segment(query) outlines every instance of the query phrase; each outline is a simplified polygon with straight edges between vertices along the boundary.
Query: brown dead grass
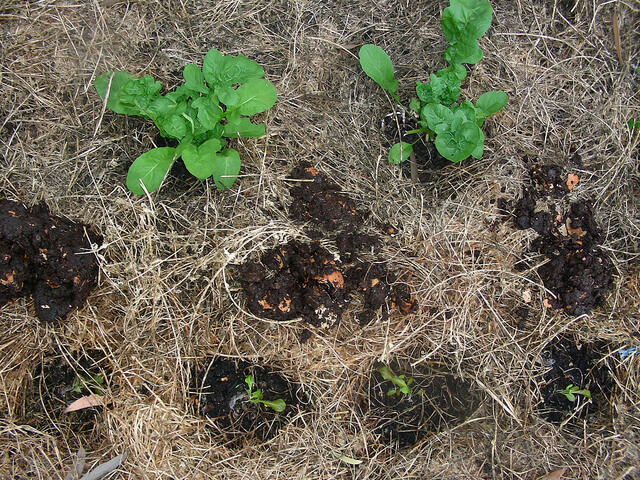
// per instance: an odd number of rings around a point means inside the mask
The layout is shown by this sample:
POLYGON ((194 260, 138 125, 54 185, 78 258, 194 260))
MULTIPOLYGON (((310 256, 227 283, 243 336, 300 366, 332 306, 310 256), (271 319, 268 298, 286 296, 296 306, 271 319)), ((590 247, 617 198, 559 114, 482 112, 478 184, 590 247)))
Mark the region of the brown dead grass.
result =
POLYGON ((306 478, 475 478, 534 479, 561 466, 570 469, 565 478, 639 478, 639 356, 620 362, 613 355, 607 360, 617 373, 619 391, 612 405, 614 420, 596 419, 570 433, 533 415, 535 358, 548 342, 564 332, 623 345, 638 341, 640 292, 637 263, 640 252, 639 138, 624 129, 627 118, 640 118, 639 75, 629 71, 640 63, 640 4, 636 1, 494 0, 494 25, 482 42, 486 58, 475 67, 465 94, 473 98, 490 89, 504 89, 511 99, 505 110, 487 122, 488 141, 483 159, 441 169, 434 183, 415 187, 386 161, 386 148, 380 137, 380 121, 393 107, 359 68, 356 53, 362 43, 377 43, 392 56, 404 96, 411 96, 411 83, 438 68, 444 45, 438 23, 445 2, 352 2, 297 0, 203 2, 90 1, 0 1, 0 150, 3 156, 0 189, 6 197, 29 204, 46 200, 54 213, 93 225, 106 239, 100 250, 101 280, 86 305, 60 325, 39 325, 27 299, 3 307, 0 328, 0 471, 3 478, 62 478, 80 442, 92 446, 90 465, 127 450, 128 456, 119 478, 306 478), (401 235, 387 241, 382 253, 389 266, 403 273, 420 306, 417 313, 407 317, 396 314, 360 329, 348 311, 339 328, 300 344, 301 322, 278 324, 257 319, 246 311, 231 266, 290 238, 305 238, 302 229, 287 218, 289 169, 299 160, 307 160, 370 210, 371 222, 393 220, 402 224, 401 235), (173 87, 185 63, 198 63, 210 47, 258 60, 279 92, 279 103, 262 117, 269 129, 266 137, 236 142, 244 163, 240 179, 229 192, 171 176, 157 194, 135 198, 124 189, 124 176, 132 160, 153 145, 156 130, 147 122, 106 112, 90 84, 96 75, 113 68, 152 76, 173 87), (496 197, 516 198, 525 174, 524 155, 560 163, 575 149, 585 162, 571 198, 592 198, 607 239, 604 246, 616 260, 618 277, 606 305, 585 318, 570 318, 543 307, 544 290, 532 274, 515 272, 514 264, 526 251, 533 236, 501 223, 491 229, 496 197), (214 354, 268 362, 299 383, 314 403, 266 445, 248 444, 239 452, 219 443, 192 409, 187 398, 192 361, 214 354), (482 406, 465 424, 430 437, 409 450, 395 452, 379 444, 356 406, 373 363, 400 357, 414 365, 443 360, 484 395, 482 406), (103 350, 113 372, 109 382, 109 404, 97 438, 62 437, 30 428, 25 390, 37 361, 56 351, 103 350), (514 313, 530 291, 532 317, 519 326, 514 313), (618 61, 612 31, 613 8, 617 8, 623 65, 618 61), (364 461, 353 467, 336 459, 336 452, 364 461), (140 394, 143 383, 152 389, 150 395, 140 394))

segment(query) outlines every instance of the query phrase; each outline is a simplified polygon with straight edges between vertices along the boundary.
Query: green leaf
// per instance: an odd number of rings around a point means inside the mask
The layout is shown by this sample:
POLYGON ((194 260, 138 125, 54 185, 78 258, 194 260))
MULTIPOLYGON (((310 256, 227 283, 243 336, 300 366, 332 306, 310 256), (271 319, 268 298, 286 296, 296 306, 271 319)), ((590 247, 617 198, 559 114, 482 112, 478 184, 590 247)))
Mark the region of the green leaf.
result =
POLYGON ((478 99, 475 106, 478 110, 480 115, 484 117, 494 114, 501 110, 508 102, 508 97, 504 91, 490 91, 481 95, 478 99))
POLYGON ((216 93, 220 102, 229 108, 235 107, 240 101, 240 95, 237 90, 231 87, 216 87, 216 93))
POLYGON ((242 117, 233 122, 230 122, 224 125, 223 136, 230 138, 235 138, 242 137, 246 138, 253 137, 259 137, 265 135, 265 126, 262 124, 255 124, 251 122, 249 118, 242 117))
POLYGON ((437 134, 439 134, 449 130, 449 126, 453 120, 454 115, 451 109, 439 104, 429 104, 424 106, 420 113, 420 116, 423 121, 427 123, 428 128, 437 134))
POLYGON ((409 157, 413 150, 413 146, 411 144, 404 142, 400 142, 393 145, 389 151, 388 158, 389 162, 395 164, 399 164, 405 161, 409 157))
POLYGON ((480 126, 482 125, 484 118, 478 111, 474 105, 470 101, 466 100, 458 105, 451 106, 451 110, 455 113, 459 111, 465 116, 466 120, 473 122, 480 126))
POLYGON ((142 115, 140 109, 133 104, 121 103, 122 88, 128 81, 136 77, 126 72, 120 71, 109 71, 97 77, 94 81, 94 85, 98 94, 103 101, 109 91, 109 95, 107 103, 107 108, 118 114, 135 115, 142 115), (109 87, 109 81, 111 81, 111 85, 109 87))
POLYGON ((476 123, 467 120, 462 112, 457 112, 454 116, 453 120, 446 130, 438 134, 435 141, 435 145, 439 153, 452 162, 458 162, 467 158, 473 153, 478 151, 479 147, 484 143, 484 135, 476 123))
POLYGON ((189 64, 184 67, 183 73, 183 77, 185 81, 184 86, 189 89, 205 94, 209 93, 209 89, 205 86, 204 81, 204 76, 201 70, 197 65, 189 64))
POLYGON ((224 114, 222 109, 217 102, 217 98, 214 96, 204 96, 196 99, 191 102, 191 106, 197 109, 197 117, 202 127, 208 130, 215 128, 222 118, 224 114))
POLYGON ((153 192, 158 188, 165 177, 173 162, 176 148, 166 147, 159 147, 151 150, 141 155, 134 161, 129 169, 126 180, 126 184, 130 191, 137 195, 143 195, 145 192, 139 183, 142 182, 148 192, 153 192))
POLYGON ((237 151, 233 149, 224 149, 216 155, 213 176, 214 182, 217 188, 223 190, 232 186, 240 170, 241 163, 239 155, 237 151))
POLYGON ((409 109, 417 113, 420 111, 421 105, 420 101, 416 98, 412 98, 410 101, 409 105, 409 109))
POLYGON ((223 56, 220 52, 215 49, 210 49, 204 57, 202 70, 206 81, 210 86, 230 86, 236 84, 241 84, 264 77, 264 71, 258 63, 241 55, 236 57, 228 56, 223 56))
POLYGON ((278 399, 273 401, 267 400, 260 400, 260 402, 276 411, 277 412, 283 412, 286 408, 286 404, 284 400, 282 399, 278 399))
POLYGON ((214 172, 216 168, 216 161, 217 153, 222 147, 222 142, 217 139, 212 139, 205 142, 197 148, 192 144, 186 145, 181 155, 186 168, 194 177, 203 180, 211 176, 214 172))
POLYGON ((236 90, 236 92, 240 98, 235 106, 241 115, 245 115, 249 116, 266 111, 274 105, 277 99, 277 94, 274 86, 269 81, 262 79, 256 79, 239 86, 236 90))
POLYGON ((422 104, 436 103, 448 106, 457 101, 460 96, 460 90, 461 82, 453 71, 442 70, 435 74, 430 74, 430 81, 427 83, 416 82, 416 92, 422 104))
POLYGON ((393 66, 390 58, 381 48, 371 44, 368 44, 361 47, 358 54, 361 67, 366 74, 380 86, 391 94, 396 98, 395 94, 398 88, 398 83, 395 79, 393 66))
POLYGON ((444 9, 441 22, 442 31, 450 45, 443 57, 451 63, 464 63, 473 64, 478 62, 482 57, 482 52, 476 41, 483 36, 490 27, 492 18, 492 8, 488 0, 450 0, 450 6, 444 9))
POLYGON ((166 116, 162 116, 153 120, 164 137, 179 139, 182 139, 191 130, 187 124, 187 120, 180 113, 176 113, 166 116))

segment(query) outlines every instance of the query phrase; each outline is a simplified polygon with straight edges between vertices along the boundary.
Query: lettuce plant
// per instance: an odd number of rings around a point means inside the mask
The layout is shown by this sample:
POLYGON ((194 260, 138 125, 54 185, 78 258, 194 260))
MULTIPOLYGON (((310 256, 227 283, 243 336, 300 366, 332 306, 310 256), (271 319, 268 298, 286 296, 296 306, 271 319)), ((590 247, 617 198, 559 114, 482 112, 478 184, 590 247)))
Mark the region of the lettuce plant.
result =
POLYGON ((172 91, 163 95, 161 84, 150 76, 137 78, 123 71, 110 71, 96 78, 94 85, 100 97, 106 101, 106 106, 115 113, 138 116, 152 120, 163 137, 176 140, 178 146, 153 148, 139 156, 130 167, 126 181, 128 189, 138 195, 157 190, 176 159, 181 157, 188 171, 198 179, 213 178, 216 187, 223 189, 231 187, 239 173, 241 161, 238 152, 232 148, 225 148, 226 138, 249 137, 259 137, 265 134, 265 125, 252 123, 249 116, 266 111, 276 103, 277 95, 274 86, 264 78, 264 71, 258 63, 241 55, 236 57, 223 55, 214 48, 205 55, 202 68, 192 64, 186 65, 183 71, 184 82, 172 91))
MULTIPOLYGON (((417 82, 416 87, 417 98, 411 100, 408 108, 418 116, 418 129, 407 132, 427 136, 433 141, 439 153, 452 162, 458 162, 471 156, 479 159, 483 152, 485 138, 481 128, 485 118, 501 110, 509 100, 503 91, 493 91, 482 94, 475 104, 467 100, 460 102, 461 82, 468 74, 464 64, 475 64, 483 58, 483 52, 477 42, 488 30, 492 19, 492 8, 487 0, 450 0, 450 5, 444 9, 441 21, 442 31, 449 44, 442 57, 449 65, 431 74, 427 83, 417 82)), ((398 85, 391 60, 381 48, 370 44, 362 47, 359 52, 360 63, 365 73, 390 94, 404 109, 397 94, 398 85)), ((392 146, 388 157, 390 162, 397 164, 406 160, 413 152, 413 144, 400 142, 392 146)))

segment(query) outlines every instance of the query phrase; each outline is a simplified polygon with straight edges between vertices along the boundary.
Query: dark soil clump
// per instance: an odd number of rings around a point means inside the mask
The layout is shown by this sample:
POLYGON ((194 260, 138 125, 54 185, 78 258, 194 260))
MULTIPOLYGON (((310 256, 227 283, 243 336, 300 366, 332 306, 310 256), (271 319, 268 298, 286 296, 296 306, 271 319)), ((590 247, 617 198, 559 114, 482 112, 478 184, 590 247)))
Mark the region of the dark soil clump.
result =
POLYGON ((347 302, 347 292, 340 262, 336 261, 331 253, 317 243, 306 244, 296 241, 292 241, 263 253, 260 263, 256 261, 249 261, 239 267, 243 277, 242 281, 249 308, 253 314, 275 320, 282 321, 302 317, 313 325, 325 328, 333 326, 338 321, 347 302))
POLYGON ((561 338, 552 344, 541 354, 539 362, 548 369, 543 375, 543 381, 540 391, 543 401, 535 407, 540 416, 549 421, 558 423, 566 419, 573 413, 578 420, 596 412, 603 412, 608 406, 614 383, 609 371, 601 361, 607 354, 605 344, 581 344, 574 340, 567 338, 561 338), (573 386, 580 390, 587 390, 591 398, 583 394, 574 394, 572 399, 559 392, 566 391, 568 386, 573 386))
POLYGON ((289 190, 293 200, 290 209, 291 218, 298 221, 305 222, 309 221, 331 231, 339 229, 349 232, 353 232, 362 225, 363 215, 357 211, 355 202, 345 194, 341 192, 339 187, 327 179, 324 175, 320 175, 316 169, 306 162, 302 163, 292 171, 290 178, 300 182, 289 190))
POLYGON ((471 385, 452 374, 427 368, 418 370, 402 369, 397 365, 393 365, 391 369, 395 375, 405 374, 405 381, 412 379, 410 395, 398 393, 389 396, 389 392, 395 388, 392 382, 384 379, 377 368, 373 371, 369 385, 369 396, 370 406, 369 417, 374 424, 374 431, 379 434, 385 443, 402 447, 413 445, 426 436, 457 425, 464 421, 479 404, 479 398, 472 390, 471 385))
POLYGON ((291 415, 296 411, 301 401, 296 395, 297 387, 276 372, 266 367, 251 365, 246 362, 218 358, 205 360, 202 366, 194 369, 194 381, 192 394, 197 412, 201 415, 212 418, 218 431, 232 443, 240 443, 244 439, 255 437, 261 441, 274 437, 280 427, 286 423, 291 415), (264 400, 273 401, 281 398, 286 404, 285 410, 278 412, 264 404, 250 402, 246 391, 248 387, 246 380, 247 375, 251 375, 254 383, 253 391, 260 390, 264 400))
POLYGON ((588 314, 591 310, 602 303, 604 294, 612 287, 614 267, 610 257, 599 245, 603 238, 593 216, 590 201, 579 201, 566 205, 563 196, 579 182, 577 176, 566 172, 560 167, 554 165, 548 166, 533 165, 530 172, 533 185, 524 189, 522 198, 511 207, 507 207, 517 228, 522 229, 532 228, 540 236, 532 242, 532 250, 545 255, 549 260, 537 270, 545 287, 554 294, 545 300, 545 306, 563 310, 572 315, 588 314), (550 197, 559 197, 558 201, 543 201, 550 197))
POLYGON ((0 198, 0 306, 18 298, 33 294, 36 313, 39 319, 50 322, 58 318, 64 318, 70 310, 83 304, 90 292, 97 285, 98 265, 95 255, 83 252, 90 250, 91 243, 100 244, 103 240, 83 224, 75 223, 64 218, 50 216, 48 209, 44 203, 28 208, 21 204, 0 198))

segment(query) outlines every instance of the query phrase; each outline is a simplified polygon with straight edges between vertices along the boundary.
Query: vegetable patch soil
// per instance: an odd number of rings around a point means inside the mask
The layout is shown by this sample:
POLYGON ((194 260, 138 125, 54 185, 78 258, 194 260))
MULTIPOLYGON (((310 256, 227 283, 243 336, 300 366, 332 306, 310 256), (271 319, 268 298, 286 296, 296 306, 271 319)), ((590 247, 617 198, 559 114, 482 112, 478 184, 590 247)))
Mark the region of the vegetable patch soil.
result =
POLYGON ((368 421, 373 425, 373 430, 385 443, 402 447, 413 445, 426 436, 457 425, 464 421, 480 403, 480 397, 469 382, 462 380, 453 373, 426 366, 421 368, 404 369, 395 362, 390 369, 396 374, 402 373, 406 378, 414 379, 410 386, 413 394, 388 394, 394 387, 392 382, 384 379, 378 369, 374 369, 369 380, 367 414, 368 421))
POLYGON ((28 208, 18 203, 0 197, 0 306, 21 297, 33 295, 36 314, 41 320, 50 322, 64 317, 75 307, 82 305, 92 289, 97 285, 98 265, 95 255, 90 252, 91 244, 100 244, 102 239, 85 225, 50 215, 48 208, 44 203, 28 208))
MULTIPOLYGON (((363 225, 363 214, 359 212, 354 201, 310 165, 304 163, 292 172, 291 178, 297 184, 290 189, 293 200, 290 210, 292 218, 299 222, 307 222, 309 235, 315 241, 305 242, 294 240, 264 252, 259 260, 250 260, 238 267, 249 310, 257 316, 279 321, 290 320, 301 317, 312 325, 324 329, 335 326, 339 321, 353 294, 361 294, 363 307, 356 317, 362 325, 369 323, 388 298, 405 314, 414 310, 415 302, 402 284, 393 285, 397 276, 385 268, 382 261, 364 261, 359 258, 359 253, 367 250, 374 251, 380 240, 379 236, 365 234, 358 231, 363 225), (340 254, 334 254, 320 244, 320 238, 331 241, 340 254)), ((395 231, 390 225, 387 230, 395 231)))
POLYGON ((275 436, 281 426, 288 421, 298 409, 302 399, 298 399, 297 386, 275 371, 270 368, 242 361, 219 358, 208 358, 193 371, 192 400, 196 410, 201 415, 211 418, 216 431, 232 445, 239 445, 253 437, 261 441, 265 441, 275 436), (283 399, 286 406, 282 412, 278 412, 266 405, 249 401, 246 379, 248 375, 252 376, 255 389, 261 390, 264 400, 272 401, 283 399))

